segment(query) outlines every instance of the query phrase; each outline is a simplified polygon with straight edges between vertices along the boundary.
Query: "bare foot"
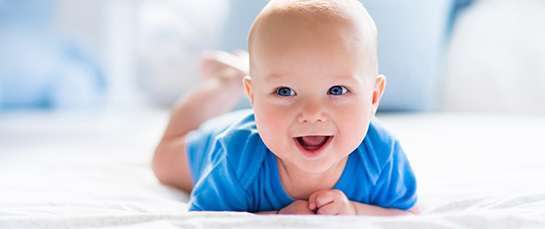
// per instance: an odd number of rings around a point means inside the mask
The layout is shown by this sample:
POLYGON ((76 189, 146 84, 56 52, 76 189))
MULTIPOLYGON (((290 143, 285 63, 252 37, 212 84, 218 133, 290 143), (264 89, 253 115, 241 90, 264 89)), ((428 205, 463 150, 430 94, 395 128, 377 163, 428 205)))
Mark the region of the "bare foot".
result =
POLYGON ((237 75, 241 75, 241 79, 248 74, 249 68, 249 60, 248 53, 242 50, 238 50, 234 52, 234 55, 223 51, 210 51, 203 53, 201 60, 201 67, 200 65, 201 76, 205 79, 212 77, 218 74, 218 73, 227 69, 233 69, 228 72, 238 72, 237 75))

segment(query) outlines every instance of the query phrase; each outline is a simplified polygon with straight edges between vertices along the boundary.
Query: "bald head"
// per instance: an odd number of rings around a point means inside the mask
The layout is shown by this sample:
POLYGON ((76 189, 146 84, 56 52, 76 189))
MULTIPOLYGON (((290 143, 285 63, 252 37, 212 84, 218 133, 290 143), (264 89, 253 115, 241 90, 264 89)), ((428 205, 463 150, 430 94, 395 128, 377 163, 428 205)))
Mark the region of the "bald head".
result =
MULTIPOLYGON (((378 76, 377 51, 377 32, 374 22, 364 7, 357 0, 272 0, 262 11, 255 20, 250 31, 248 42, 250 57, 250 75, 254 76, 251 69, 255 69, 262 63, 256 63, 259 56, 266 55, 275 55, 279 52, 289 51, 291 45, 306 45, 305 39, 324 37, 324 42, 319 44, 316 50, 327 49, 328 43, 334 42, 342 44, 353 56, 361 62, 362 67, 366 68, 371 75, 378 76), (277 41, 287 41, 292 41, 279 45, 277 41)), ((316 45, 316 42, 309 45, 316 45)))

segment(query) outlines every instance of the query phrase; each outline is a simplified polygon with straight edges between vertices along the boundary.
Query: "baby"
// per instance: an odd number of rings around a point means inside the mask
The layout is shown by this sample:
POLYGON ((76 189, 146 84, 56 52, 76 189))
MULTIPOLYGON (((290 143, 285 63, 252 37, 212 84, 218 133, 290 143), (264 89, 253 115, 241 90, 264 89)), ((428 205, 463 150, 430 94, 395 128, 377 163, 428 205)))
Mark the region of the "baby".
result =
POLYGON ((156 150, 153 161, 153 170, 160 181, 191 193, 190 210, 235 211, 281 214, 373 215, 386 216, 412 214, 420 214, 416 192, 416 181, 408 161, 399 143, 374 116, 385 86, 385 77, 378 74, 376 27, 371 17, 357 0, 273 0, 264 8, 255 21, 249 33, 249 77, 243 65, 244 53, 237 57, 219 53, 206 57, 203 63, 204 82, 182 98, 174 108, 170 122, 156 150), (244 92, 249 97, 253 110, 230 111, 244 92))

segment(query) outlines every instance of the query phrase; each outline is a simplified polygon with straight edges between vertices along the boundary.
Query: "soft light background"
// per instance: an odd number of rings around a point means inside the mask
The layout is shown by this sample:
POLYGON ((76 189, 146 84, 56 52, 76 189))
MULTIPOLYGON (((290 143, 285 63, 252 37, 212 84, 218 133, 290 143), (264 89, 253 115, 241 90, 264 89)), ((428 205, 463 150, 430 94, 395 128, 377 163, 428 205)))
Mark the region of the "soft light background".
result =
MULTIPOLYGON (((246 48, 247 31, 258 12, 267 2, 263 0, 212 0, 200 1, 178 0, 19 0, 0 0, 0 104, 0 111, 19 109, 98 109, 138 105, 158 105, 169 107, 177 98, 199 82, 198 71, 199 54, 209 49, 233 50, 246 48)), ((415 0, 411 1, 389 0, 377 1, 361 0, 376 21, 379 31, 379 51, 380 71, 388 77, 387 89, 381 104, 381 111, 438 111, 491 112, 537 114, 545 114, 545 95, 542 91, 545 81, 545 29, 545 2, 538 0, 441 0, 435 1, 415 0)), ((243 99, 241 107, 248 106, 243 99)))
POLYGON ((162 0, 156 1, 144 0, 0 0, 0 111, 10 111, 24 109, 99 110, 104 108, 147 105, 160 103, 164 105, 198 82, 197 70, 200 53, 206 49, 211 49, 219 34, 219 26, 229 9, 228 2, 222 0, 188 1, 162 0))

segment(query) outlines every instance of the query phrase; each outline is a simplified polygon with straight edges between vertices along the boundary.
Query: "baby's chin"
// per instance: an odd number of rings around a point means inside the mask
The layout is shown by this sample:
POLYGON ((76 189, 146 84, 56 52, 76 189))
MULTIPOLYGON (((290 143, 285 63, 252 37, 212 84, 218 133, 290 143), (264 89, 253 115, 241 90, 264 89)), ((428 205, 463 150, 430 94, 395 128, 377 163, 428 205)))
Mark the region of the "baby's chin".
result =
POLYGON ((321 163, 306 163, 298 165, 296 165, 300 170, 310 175, 314 175, 318 176, 326 174, 332 171, 332 170, 336 163, 329 161, 324 161, 321 163))
POLYGON ((301 158, 284 160, 279 157, 279 161, 280 159, 284 165, 288 165, 296 168, 302 172, 311 175, 321 175, 325 174, 329 172, 343 160, 337 161, 327 158, 323 158, 314 160, 310 160, 306 158, 302 159, 301 158))

